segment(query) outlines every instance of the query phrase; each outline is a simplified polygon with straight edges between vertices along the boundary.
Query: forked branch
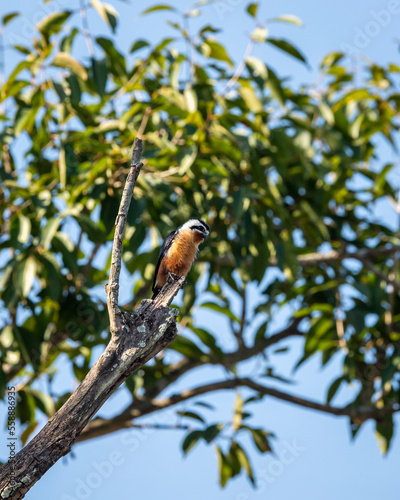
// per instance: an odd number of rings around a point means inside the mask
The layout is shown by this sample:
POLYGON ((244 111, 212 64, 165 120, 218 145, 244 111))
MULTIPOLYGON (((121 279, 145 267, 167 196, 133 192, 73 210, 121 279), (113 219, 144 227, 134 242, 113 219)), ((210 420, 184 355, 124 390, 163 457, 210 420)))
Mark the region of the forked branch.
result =
POLYGON ((177 310, 168 308, 171 302, 184 283, 184 278, 173 279, 171 276, 155 301, 145 299, 134 313, 121 312, 118 307, 119 276, 121 267, 122 245, 126 219, 136 180, 140 172, 141 165, 140 161, 143 145, 141 140, 136 139, 133 152, 130 172, 124 189, 116 223, 107 299, 110 319, 111 339, 105 351, 70 398, 37 435, 13 459, 0 469, 0 499, 22 499, 30 489, 60 458, 68 453, 88 423, 105 402, 128 377, 170 343, 177 335, 176 322, 177 310))

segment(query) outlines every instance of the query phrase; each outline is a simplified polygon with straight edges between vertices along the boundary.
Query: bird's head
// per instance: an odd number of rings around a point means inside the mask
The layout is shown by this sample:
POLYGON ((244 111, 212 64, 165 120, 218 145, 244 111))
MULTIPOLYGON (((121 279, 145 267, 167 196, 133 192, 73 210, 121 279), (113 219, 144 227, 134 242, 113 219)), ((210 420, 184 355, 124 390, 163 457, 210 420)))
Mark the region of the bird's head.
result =
POLYGON ((191 219, 185 223, 179 230, 185 231, 189 231, 193 232, 194 239, 198 242, 202 241, 209 235, 210 229, 208 225, 204 221, 200 219, 191 219))

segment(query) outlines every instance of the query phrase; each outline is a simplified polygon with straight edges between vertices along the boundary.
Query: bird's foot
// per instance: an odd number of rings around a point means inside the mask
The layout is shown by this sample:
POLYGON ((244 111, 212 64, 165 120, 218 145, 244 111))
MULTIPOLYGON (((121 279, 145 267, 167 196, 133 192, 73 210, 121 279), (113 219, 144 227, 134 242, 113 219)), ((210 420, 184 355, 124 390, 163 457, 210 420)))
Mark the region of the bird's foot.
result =
POLYGON ((168 277, 169 277, 173 280, 175 281, 179 279, 181 276, 178 275, 174 273, 170 272, 168 272, 168 277))

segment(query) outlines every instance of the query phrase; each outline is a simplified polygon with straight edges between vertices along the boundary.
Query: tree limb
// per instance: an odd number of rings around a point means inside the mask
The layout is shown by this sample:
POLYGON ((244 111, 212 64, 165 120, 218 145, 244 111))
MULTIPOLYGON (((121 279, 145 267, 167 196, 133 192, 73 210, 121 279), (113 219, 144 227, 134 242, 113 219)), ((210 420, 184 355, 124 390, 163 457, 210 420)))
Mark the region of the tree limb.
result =
MULTIPOLYGON (((370 259, 376 257, 390 256, 400 251, 400 245, 392 245, 390 246, 381 246, 373 248, 367 248, 351 252, 344 250, 333 250, 323 253, 315 252, 297 255, 297 262, 302 267, 311 267, 326 264, 332 264, 336 262, 340 262, 345 259, 352 258, 362 261, 364 259, 370 259)), ((235 260, 229 254, 222 257, 214 259, 214 263, 219 266, 236 266, 235 260)), ((279 264, 276 258, 270 258, 269 263, 269 267, 275 267, 279 264)), ((202 262, 204 257, 200 257, 197 261, 202 262)), ((248 263, 250 264, 252 259, 249 256, 248 263)))
POLYGON ((360 422, 370 419, 374 419, 378 420, 382 418, 386 415, 398 412, 400 408, 396 408, 392 406, 380 409, 372 406, 354 408, 350 406, 344 407, 336 407, 329 405, 302 398, 265 386, 254 381, 249 378, 235 378, 200 386, 183 392, 164 399, 157 399, 148 404, 146 409, 142 410, 140 415, 137 414, 138 408, 132 409, 129 414, 124 415, 125 420, 122 420, 121 415, 112 419, 108 420, 108 428, 106 434, 101 422, 94 420, 91 427, 91 432, 86 432, 81 435, 79 441, 83 441, 90 438, 97 437, 126 428, 134 426, 131 421, 139 416, 143 416, 150 413, 167 408, 201 395, 221 390, 234 389, 240 387, 247 387, 254 390, 259 393, 306 408, 337 416, 346 416, 351 418, 360 422))
POLYGON ((118 306, 119 284, 119 280, 121 268, 122 248, 123 238, 127 216, 134 188, 142 166, 140 160, 143 150, 143 140, 136 138, 133 149, 130 171, 127 178, 123 193, 117 217, 112 252, 109 280, 107 287, 107 303, 110 321, 110 331, 112 336, 121 331, 121 315, 118 306))
POLYGON ((108 308, 110 312, 110 323, 113 335, 103 354, 94 365, 80 385, 63 406, 34 438, 10 461, 0 469, 0 499, 21 499, 55 462, 70 451, 71 447, 93 416, 110 396, 129 376, 168 345, 176 337, 176 318, 178 311, 168 307, 184 283, 184 277, 176 279, 169 276, 166 284, 158 295, 156 300, 144 300, 134 313, 120 312, 118 308, 118 294, 122 244, 126 217, 135 183, 140 171, 140 156, 143 148, 142 141, 136 139, 132 157, 131 169, 125 186, 117 219, 110 274, 110 285, 108 289, 108 308))
MULTIPOLYGON (((156 411, 160 408, 155 397, 173 382, 189 371, 205 364, 201 361, 185 358, 173 366, 170 373, 167 378, 163 379, 152 389, 150 394, 146 394, 143 398, 130 404, 127 408, 114 418, 108 419, 98 417, 90 422, 77 441, 83 441, 108 434, 124 428, 130 428, 132 419, 140 417, 156 411)), ((287 338, 295 336, 301 336, 304 334, 298 330, 299 319, 294 322, 282 331, 260 340, 254 346, 247 348, 242 347, 235 351, 226 354, 222 361, 216 357, 210 356, 208 364, 230 366, 246 360, 262 352, 267 348, 287 338)), ((190 393, 190 391, 185 391, 185 394, 190 393)))

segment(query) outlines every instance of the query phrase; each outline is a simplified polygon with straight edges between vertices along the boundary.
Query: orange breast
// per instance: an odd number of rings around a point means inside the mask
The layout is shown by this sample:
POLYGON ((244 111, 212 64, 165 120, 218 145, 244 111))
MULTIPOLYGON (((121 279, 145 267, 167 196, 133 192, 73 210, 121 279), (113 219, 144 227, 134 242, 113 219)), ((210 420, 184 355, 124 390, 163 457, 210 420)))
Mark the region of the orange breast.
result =
POLYGON ((196 257, 198 249, 198 244, 205 239, 200 235, 202 239, 197 238, 193 231, 189 230, 187 231, 181 231, 176 237, 166 255, 162 261, 157 276, 157 282, 159 286, 163 286, 165 283, 169 272, 173 273, 179 276, 186 276, 190 269, 196 257))

